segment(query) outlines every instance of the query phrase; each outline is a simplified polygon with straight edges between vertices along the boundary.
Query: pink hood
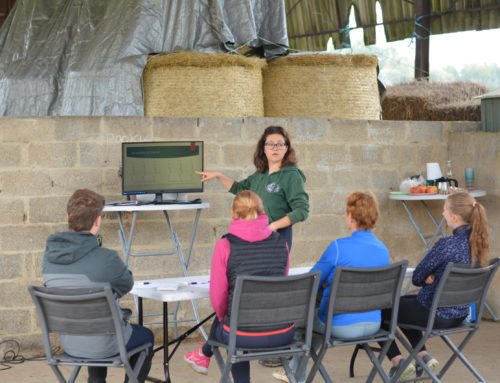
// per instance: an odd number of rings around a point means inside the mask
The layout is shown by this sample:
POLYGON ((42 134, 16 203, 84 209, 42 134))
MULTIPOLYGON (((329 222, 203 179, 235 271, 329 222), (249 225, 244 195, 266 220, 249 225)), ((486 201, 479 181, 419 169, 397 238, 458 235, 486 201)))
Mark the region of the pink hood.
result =
MULTIPOLYGON (((229 283, 227 277, 227 265, 230 252, 230 246, 229 242, 226 238, 222 238, 217 241, 215 246, 211 264, 210 281, 210 297, 211 303, 218 318, 222 321, 227 311, 229 283)), ((272 230, 268 228, 269 220, 267 215, 263 214, 258 216, 256 220, 248 220, 236 219, 231 222, 229 228, 229 233, 249 242, 254 242, 263 240, 267 238, 272 234, 272 230)), ((289 261, 287 263, 286 272, 288 275, 289 261)))

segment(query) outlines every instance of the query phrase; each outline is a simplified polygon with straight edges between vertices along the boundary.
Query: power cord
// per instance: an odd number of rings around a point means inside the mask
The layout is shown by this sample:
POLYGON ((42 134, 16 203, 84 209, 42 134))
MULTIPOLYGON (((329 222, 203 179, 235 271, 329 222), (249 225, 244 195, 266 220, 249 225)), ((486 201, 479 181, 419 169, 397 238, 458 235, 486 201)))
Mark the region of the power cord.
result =
MULTIPOLYGON (((28 358, 23 356, 21 353, 21 348, 19 342, 14 339, 9 339, 0 341, 0 349, 3 345, 7 349, 0 360, 0 371, 6 370, 12 368, 12 365, 24 363, 26 361, 43 360, 47 358, 44 354, 31 357, 28 358)), ((57 354, 60 350, 59 346, 52 351, 57 354)))

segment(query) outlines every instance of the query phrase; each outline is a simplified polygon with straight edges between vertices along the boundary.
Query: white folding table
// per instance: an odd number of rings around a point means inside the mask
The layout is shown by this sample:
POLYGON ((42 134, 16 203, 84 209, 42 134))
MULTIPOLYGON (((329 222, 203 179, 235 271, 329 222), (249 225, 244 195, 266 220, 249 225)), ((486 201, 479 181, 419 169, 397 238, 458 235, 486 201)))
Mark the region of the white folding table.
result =
MULTIPOLYGON (((170 360, 182 341, 216 314, 213 313, 199 322, 194 326, 173 340, 169 342, 168 331, 168 303, 184 301, 188 300, 192 301, 209 297, 209 275, 202 275, 198 276, 194 276, 136 281, 131 292, 137 299, 138 303, 138 312, 139 324, 143 325, 143 299, 149 299, 162 302, 163 308, 163 345, 155 348, 154 353, 163 349, 163 360, 165 380, 161 380, 156 378, 148 377, 148 381, 171 383, 171 379, 169 365, 170 360), (172 290, 161 290, 161 288, 167 286, 171 287, 177 283, 179 288, 172 290), (169 345, 175 345, 170 353, 169 350, 169 345)), ((406 293, 411 285, 412 274, 414 269, 408 268, 406 273, 402 291, 406 293)), ((309 272, 311 266, 290 268, 289 275, 295 275, 309 272)))
MULTIPOLYGON (((399 194, 389 193, 389 199, 394 200, 401 201, 402 204, 410 220, 418 235, 424 243, 424 255, 428 252, 437 238, 445 235, 444 226, 445 220, 443 217, 439 220, 433 215, 427 204, 427 201, 440 200, 445 200, 448 195, 442 194, 428 194, 430 195, 422 194, 417 195, 403 194, 399 194), (420 202, 434 226, 435 230, 431 235, 426 236, 423 231, 420 225, 417 221, 410 207, 409 202, 413 202, 411 201, 420 202)), ((486 196, 486 191, 482 190, 473 190, 469 192, 473 197, 478 198, 486 196)))

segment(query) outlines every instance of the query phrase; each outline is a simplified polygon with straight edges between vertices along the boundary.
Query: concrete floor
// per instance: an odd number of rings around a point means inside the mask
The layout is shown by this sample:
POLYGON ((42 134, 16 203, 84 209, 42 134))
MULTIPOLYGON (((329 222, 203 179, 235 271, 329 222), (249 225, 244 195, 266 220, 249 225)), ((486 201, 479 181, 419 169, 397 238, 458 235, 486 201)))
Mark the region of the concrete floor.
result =
MULTIPOLYGON (((481 328, 465 349, 465 353, 486 380, 488 382, 500 383, 500 322, 482 321, 481 328)), ((336 383, 346 382, 353 383, 364 382, 369 372, 370 366, 368 358, 362 352, 358 357, 356 367, 356 378, 350 379, 348 375, 348 363, 353 348, 346 347, 331 350, 326 354, 326 364, 331 375, 336 383)), ((0 371, 0 383, 40 383, 57 382, 55 377, 45 361, 30 361, 17 365, 13 365, 11 369, 0 371)), ((220 375, 215 362, 211 363, 208 376, 195 373, 183 360, 182 355, 196 346, 194 341, 187 340, 177 351, 171 362, 171 374, 173 382, 188 383, 217 383, 220 375)), ((476 382, 473 377, 462 365, 458 360, 445 376, 443 382, 464 383, 476 382)), ((251 368, 252 382, 262 382, 279 383, 271 377, 273 369, 262 367, 256 361, 251 368)), ((428 343, 428 350, 443 363, 449 354, 447 347, 441 340, 435 339, 428 343)), ((115 368, 109 370, 108 383, 123 382, 123 371, 115 368)), ((162 377, 161 355, 157 355, 154 360, 151 375, 157 377, 162 377)), ((82 371, 77 382, 86 382, 86 371, 82 371)), ((323 381, 318 375, 314 382, 323 381)), ((387 361, 384 366, 389 367, 387 361)))

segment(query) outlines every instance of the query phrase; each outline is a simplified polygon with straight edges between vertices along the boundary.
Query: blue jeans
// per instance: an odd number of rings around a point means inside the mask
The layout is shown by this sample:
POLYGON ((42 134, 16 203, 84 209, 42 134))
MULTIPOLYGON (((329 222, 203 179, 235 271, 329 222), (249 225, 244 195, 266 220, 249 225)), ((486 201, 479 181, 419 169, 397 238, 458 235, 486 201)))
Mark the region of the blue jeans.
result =
POLYGON ((288 250, 291 251, 292 245, 293 235, 292 226, 288 226, 283 228, 277 230, 277 231, 280 235, 280 236, 284 238, 288 246, 288 250))
MULTIPOLYGON (((237 346, 246 348, 277 347, 289 344, 293 341, 295 331, 295 327, 290 331, 274 335, 254 336, 237 336, 237 346)), ((248 361, 233 364, 231 368, 231 373, 235 383, 250 383, 250 365, 248 361)), ((215 317, 210 330, 209 339, 218 341, 222 343, 228 344, 229 338, 229 332, 226 331, 222 322, 221 323, 217 317, 215 317)), ((213 353, 211 346, 205 343, 201 350, 203 354, 208 357, 212 357, 213 353)))
MULTIPOLYGON (((127 352, 146 343, 151 343, 152 347, 148 350, 148 354, 140 371, 138 377, 138 381, 141 383, 145 382, 146 379, 150 370, 153 356, 154 335, 150 330, 142 326, 132 324, 132 333, 130 338, 126 345, 127 352)), ((107 367, 88 367, 88 383, 106 383, 107 371, 107 367)), ((138 360, 140 353, 138 353, 130 358, 130 362, 133 369, 138 360)), ((125 378, 125 383, 128 383, 128 375, 125 378)))
MULTIPOLYGON (((372 335, 379 331, 380 327, 380 322, 362 322, 349 325, 339 326, 332 326, 332 336, 339 338, 355 338, 372 335)), ((322 322, 318 315, 320 309, 316 309, 313 328, 314 333, 324 334, 326 330, 326 326, 324 322, 322 322)), ((311 347, 317 352, 321 345, 322 337, 313 335, 311 347)), ((290 367, 294 373, 298 367, 300 359, 299 357, 294 357, 291 362, 290 367)), ((306 380, 306 368, 304 370, 299 378, 299 382, 302 382, 306 380)))

